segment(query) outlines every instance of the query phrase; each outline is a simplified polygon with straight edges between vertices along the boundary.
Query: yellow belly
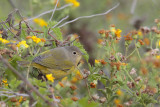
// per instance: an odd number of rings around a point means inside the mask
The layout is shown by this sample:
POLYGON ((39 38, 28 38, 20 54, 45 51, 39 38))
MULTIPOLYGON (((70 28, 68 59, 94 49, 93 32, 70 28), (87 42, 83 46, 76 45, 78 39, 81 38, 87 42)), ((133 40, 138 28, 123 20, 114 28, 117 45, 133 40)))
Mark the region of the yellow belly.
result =
POLYGON ((32 63, 32 66, 38 69, 44 74, 52 74, 55 79, 58 79, 66 76, 70 74, 71 74, 71 71, 72 73, 75 69, 74 65, 72 68, 71 66, 71 69, 67 71, 63 71, 58 69, 50 69, 48 68, 35 63, 32 63))

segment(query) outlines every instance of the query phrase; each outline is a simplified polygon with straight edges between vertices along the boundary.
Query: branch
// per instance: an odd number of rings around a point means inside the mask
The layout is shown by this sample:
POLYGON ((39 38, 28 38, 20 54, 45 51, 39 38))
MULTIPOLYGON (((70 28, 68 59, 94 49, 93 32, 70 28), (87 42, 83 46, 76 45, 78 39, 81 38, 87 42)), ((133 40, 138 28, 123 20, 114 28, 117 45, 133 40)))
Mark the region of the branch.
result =
MULTIPOLYGON (((67 19, 69 16, 67 14, 67 16, 63 18, 56 24, 51 28, 54 28, 58 25, 63 21, 67 19)), ((52 32, 51 30, 50 34, 52 32)))
MULTIPOLYGON (((18 40, 19 42, 19 39, 10 29, 3 20, 0 19, 2 24, 14 35, 14 38, 15 36, 18 40)), ((2 25, 1 24, 1 26, 2 26, 2 25)))
POLYGON ((5 60, 0 54, 0 59, 10 70, 14 73, 23 81, 24 81, 25 84, 34 91, 37 95, 38 96, 43 100, 46 101, 44 102, 53 107, 56 105, 52 102, 50 102, 41 94, 40 93, 29 81, 24 78, 26 77, 24 77, 14 68, 9 64, 7 60, 5 60))
POLYGON ((114 7, 103 13, 95 14, 88 16, 82 16, 74 19, 63 24, 57 27, 60 27, 58 28, 65 26, 65 25, 76 21, 80 19, 87 18, 92 18, 92 17, 106 15, 107 14, 119 6, 120 3, 118 3, 118 4, 114 6, 114 7))
MULTIPOLYGON (((25 20, 26 22, 31 21, 36 18, 40 17, 46 14, 53 12, 54 9, 48 11, 46 11, 32 18, 27 19, 25 20)), ((56 11, 58 11, 70 6, 74 4, 68 4, 66 5, 65 5, 61 7, 56 9, 56 11)), ((15 27, 19 25, 17 24, 15 25, 13 26, 15 27)))
POLYGON ((58 4, 59 0, 57 0, 56 3, 56 4, 52 12, 52 14, 50 18, 50 22, 52 20, 53 16, 58 4))

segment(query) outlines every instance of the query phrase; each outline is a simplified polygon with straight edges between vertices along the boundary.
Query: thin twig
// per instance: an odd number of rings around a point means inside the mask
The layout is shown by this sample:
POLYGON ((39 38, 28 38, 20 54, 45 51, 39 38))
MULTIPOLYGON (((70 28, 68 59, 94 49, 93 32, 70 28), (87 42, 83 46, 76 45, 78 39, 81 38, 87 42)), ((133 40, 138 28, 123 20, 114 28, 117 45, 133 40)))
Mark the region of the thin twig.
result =
POLYGON ((52 20, 53 16, 58 4, 59 0, 57 0, 56 3, 56 4, 52 12, 52 14, 50 18, 50 22, 52 20))
MULTIPOLYGON (((40 17, 46 14, 53 12, 54 9, 50 10, 49 10, 42 13, 32 18, 27 19, 25 20, 26 22, 31 21, 36 18, 40 17)), ((56 11, 58 11, 70 6, 74 4, 68 4, 66 5, 65 5, 61 7, 56 9, 56 11)), ((13 26, 15 27, 19 25, 17 24, 15 25, 13 26)))
POLYGON ((46 101, 44 102, 51 106, 52 106, 52 107, 56 105, 52 102, 50 102, 41 94, 40 93, 31 83, 27 80, 14 68, 9 64, 7 60, 5 60, 0 54, 0 59, 10 70, 11 68, 11 71, 17 75, 22 81, 24 81, 25 84, 34 91, 37 95, 38 96, 43 100, 46 101))
POLYGON ((67 4, 61 7, 56 9, 58 11, 70 6, 74 5, 70 3, 71 4, 67 4))
MULTIPOLYGON (((5 24, 5 26, 14 36, 15 37, 19 40, 19 39, 10 29, 5 23, 4 21, 0 19, 3 24, 4 26, 5 24)), ((1 24, 1 26, 2 26, 2 25, 1 24)))
POLYGON ((114 6, 114 7, 103 13, 95 14, 87 16, 82 16, 74 19, 63 24, 57 27, 59 27, 60 28, 66 25, 67 24, 72 23, 80 19, 87 18, 92 18, 92 17, 106 15, 107 14, 119 6, 120 3, 118 3, 118 4, 114 6))
MULTIPOLYGON (((21 18, 22 20, 31 31, 33 31, 29 25, 28 24, 24 19, 19 10, 17 8, 16 11, 21 18)), ((32 33, 35 35, 35 33, 33 32, 32 33)))
MULTIPOLYGON (((59 21, 57 21, 59 22, 52 27, 53 28, 54 28, 62 22, 62 21, 66 20, 69 16, 68 14, 67 16, 63 18, 59 21)), ((51 30, 50 34, 52 32, 51 30)))

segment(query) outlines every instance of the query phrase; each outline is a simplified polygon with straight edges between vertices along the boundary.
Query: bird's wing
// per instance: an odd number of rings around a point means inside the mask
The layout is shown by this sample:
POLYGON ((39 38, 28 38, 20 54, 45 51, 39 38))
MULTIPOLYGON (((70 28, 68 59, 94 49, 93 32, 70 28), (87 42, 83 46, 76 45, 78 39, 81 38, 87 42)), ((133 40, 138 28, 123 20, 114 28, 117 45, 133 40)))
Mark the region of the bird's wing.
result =
POLYGON ((59 49, 59 50, 54 49, 52 50, 47 51, 36 57, 33 61, 33 63, 35 63, 39 64, 48 68, 54 69, 58 69, 66 71, 70 69, 70 68, 74 66, 73 62, 72 61, 66 54, 64 50, 65 49, 59 49))

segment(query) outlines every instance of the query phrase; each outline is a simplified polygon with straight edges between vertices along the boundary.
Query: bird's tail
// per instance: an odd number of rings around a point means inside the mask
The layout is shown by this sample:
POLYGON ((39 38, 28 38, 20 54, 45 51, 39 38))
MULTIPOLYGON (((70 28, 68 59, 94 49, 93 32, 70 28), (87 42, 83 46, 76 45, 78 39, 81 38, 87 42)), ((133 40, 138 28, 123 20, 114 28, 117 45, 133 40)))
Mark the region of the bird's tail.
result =
POLYGON ((31 62, 27 61, 17 61, 17 63, 18 65, 23 67, 27 67, 31 65, 31 62))

